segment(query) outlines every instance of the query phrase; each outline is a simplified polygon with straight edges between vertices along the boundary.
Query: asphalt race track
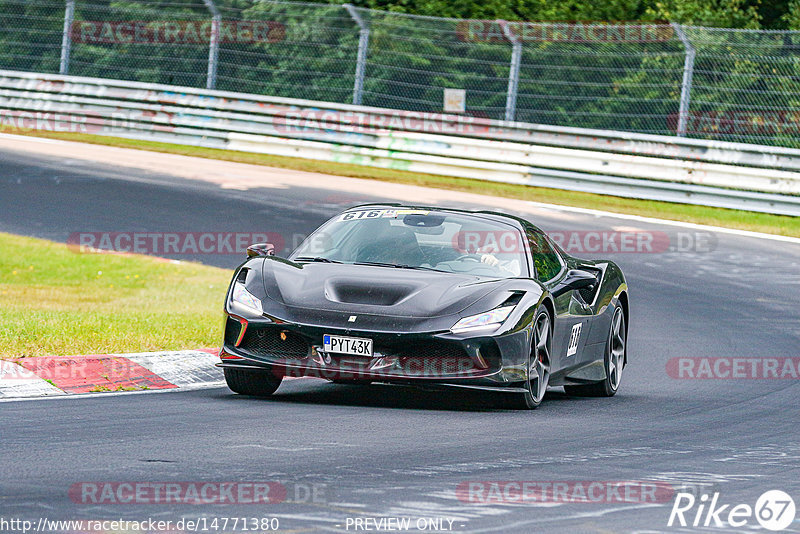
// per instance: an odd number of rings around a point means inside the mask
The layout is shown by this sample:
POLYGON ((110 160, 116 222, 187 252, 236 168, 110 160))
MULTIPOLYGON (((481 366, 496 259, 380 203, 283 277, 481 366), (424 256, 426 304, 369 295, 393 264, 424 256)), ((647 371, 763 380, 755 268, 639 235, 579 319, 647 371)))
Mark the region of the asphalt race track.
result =
MULTIPOLYGON (((527 215, 546 231, 636 229, 666 233, 676 250, 653 253, 584 254, 588 257, 610 256, 621 265, 628 279, 632 306, 629 358, 620 393, 612 399, 567 398, 560 389, 552 389, 540 408, 529 413, 499 410, 494 396, 474 392, 418 390, 393 386, 344 386, 311 379, 287 381, 269 401, 236 396, 223 389, 0 403, 0 508, 4 517, 63 519, 146 519, 277 517, 283 532, 354 531, 354 518, 449 518, 454 532, 584 532, 739 531, 760 528, 753 516, 743 529, 667 525, 675 496, 634 502, 517 502, 510 497, 475 503, 456 490, 473 481, 489 489, 491 481, 577 482, 654 481, 699 495, 719 493, 719 504, 753 505, 766 490, 784 490, 800 504, 800 381, 793 379, 689 379, 670 376, 666 362, 676 357, 738 357, 751 359, 800 356, 800 244, 702 231, 677 226, 532 207, 527 215), (70 486, 85 481, 105 482, 281 481, 287 489, 286 502, 269 505, 86 504, 70 497, 70 486)), ((337 188, 306 187, 229 189, 164 173, 142 173, 109 165, 0 149, 0 230, 62 241, 75 231, 276 231, 288 236, 307 233, 337 211, 363 201, 387 200, 381 183, 364 182, 363 195, 344 194, 337 188)), ((241 261, 237 255, 199 255, 185 258, 231 268, 241 261)), ((800 532, 797 519, 787 531, 800 532)), ((685 517, 694 521, 696 506, 685 517)))

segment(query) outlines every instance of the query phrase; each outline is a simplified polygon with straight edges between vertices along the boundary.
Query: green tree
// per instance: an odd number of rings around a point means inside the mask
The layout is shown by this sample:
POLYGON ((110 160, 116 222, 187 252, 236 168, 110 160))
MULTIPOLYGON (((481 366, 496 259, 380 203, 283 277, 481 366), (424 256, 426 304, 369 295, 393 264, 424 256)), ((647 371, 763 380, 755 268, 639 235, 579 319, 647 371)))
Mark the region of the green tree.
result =
POLYGON ((658 19, 690 25, 729 28, 742 28, 757 29, 761 27, 761 16, 756 5, 751 4, 748 0, 658 0, 649 4, 646 10, 648 15, 658 19))
POLYGON ((790 29, 800 30, 800 0, 793 0, 788 7, 788 11, 783 17, 784 21, 790 29))

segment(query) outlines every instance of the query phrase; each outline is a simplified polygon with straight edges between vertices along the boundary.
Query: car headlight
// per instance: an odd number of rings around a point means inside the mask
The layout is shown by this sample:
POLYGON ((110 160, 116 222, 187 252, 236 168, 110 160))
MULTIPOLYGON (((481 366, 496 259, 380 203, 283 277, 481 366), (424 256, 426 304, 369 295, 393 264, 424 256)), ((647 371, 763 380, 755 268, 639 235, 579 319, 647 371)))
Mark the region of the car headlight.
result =
POLYGON ((505 321, 511 313, 515 306, 506 306, 497 308, 488 312, 467 317, 460 320, 451 328, 451 332, 456 333, 491 327, 497 327, 505 321))
POLYGON ((238 281, 234 283, 231 295, 231 303, 244 308, 248 311, 256 314, 260 316, 263 315, 262 301, 246 290, 244 283, 238 281))

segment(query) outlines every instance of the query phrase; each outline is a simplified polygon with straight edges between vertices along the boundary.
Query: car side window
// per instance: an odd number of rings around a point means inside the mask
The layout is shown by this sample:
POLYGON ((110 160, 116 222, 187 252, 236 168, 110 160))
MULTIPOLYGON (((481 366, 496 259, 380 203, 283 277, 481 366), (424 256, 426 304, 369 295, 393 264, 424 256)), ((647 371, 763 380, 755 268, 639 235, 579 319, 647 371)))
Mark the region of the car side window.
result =
POLYGON ((528 239, 532 257, 536 270, 536 278, 540 281, 545 282, 557 276, 563 267, 557 251, 553 249, 546 238, 542 233, 534 231, 530 229, 526 229, 526 234, 528 239))

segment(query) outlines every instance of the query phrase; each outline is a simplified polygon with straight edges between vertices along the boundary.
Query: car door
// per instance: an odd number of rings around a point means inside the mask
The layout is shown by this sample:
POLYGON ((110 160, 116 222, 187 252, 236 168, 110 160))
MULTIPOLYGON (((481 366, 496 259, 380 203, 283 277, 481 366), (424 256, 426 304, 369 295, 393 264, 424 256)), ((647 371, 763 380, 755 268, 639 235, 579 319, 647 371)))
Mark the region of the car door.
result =
POLYGON ((532 228, 527 228, 526 233, 536 277, 554 296, 555 313, 553 334, 551 372, 555 372, 574 365, 579 362, 591 326, 592 308, 584 302, 577 290, 566 290, 559 293, 557 289, 568 273, 566 260, 543 233, 532 228))

